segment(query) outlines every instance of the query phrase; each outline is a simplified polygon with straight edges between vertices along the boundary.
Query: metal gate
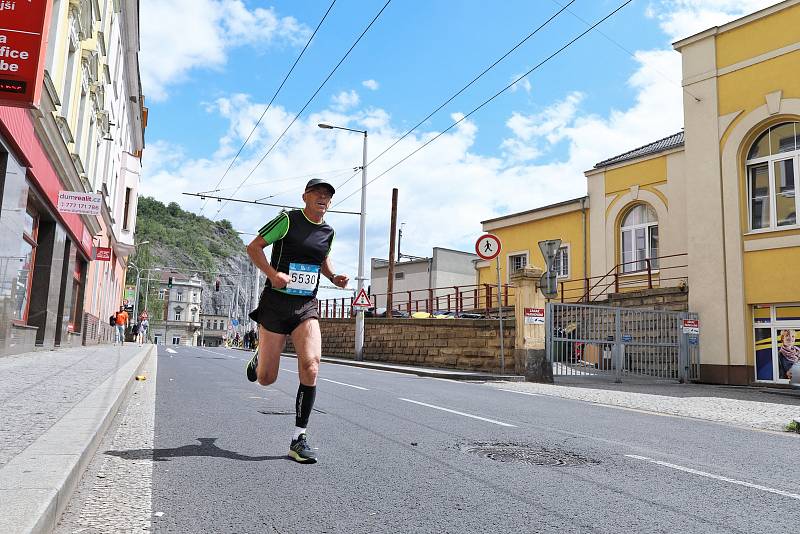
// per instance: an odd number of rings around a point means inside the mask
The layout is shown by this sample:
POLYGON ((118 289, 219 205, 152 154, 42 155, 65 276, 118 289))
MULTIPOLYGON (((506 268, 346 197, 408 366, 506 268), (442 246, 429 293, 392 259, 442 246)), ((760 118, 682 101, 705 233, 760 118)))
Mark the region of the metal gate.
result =
POLYGON ((582 304, 548 303, 546 310, 546 354, 552 365, 554 377, 565 376, 611 376, 620 381, 626 376, 648 377, 677 380, 683 382, 699 378, 699 341, 697 331, 687 327, 685 320, 698 321, 698 314, 689 312, 675 312, 600 306, 582 304))

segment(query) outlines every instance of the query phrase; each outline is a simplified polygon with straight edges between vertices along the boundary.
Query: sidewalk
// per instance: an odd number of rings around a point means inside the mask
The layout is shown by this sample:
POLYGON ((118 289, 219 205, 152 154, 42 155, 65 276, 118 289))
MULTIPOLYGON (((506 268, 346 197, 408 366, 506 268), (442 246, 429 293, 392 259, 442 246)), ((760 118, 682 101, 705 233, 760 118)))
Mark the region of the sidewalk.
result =
POLYGON ((106 345, 29 353, 0 358, 0 422, 0 533, 49 532, 53 529, 70 496, 140 368, 154 349, 153 344, 141 348, 130 342, 122 347, 106 345))

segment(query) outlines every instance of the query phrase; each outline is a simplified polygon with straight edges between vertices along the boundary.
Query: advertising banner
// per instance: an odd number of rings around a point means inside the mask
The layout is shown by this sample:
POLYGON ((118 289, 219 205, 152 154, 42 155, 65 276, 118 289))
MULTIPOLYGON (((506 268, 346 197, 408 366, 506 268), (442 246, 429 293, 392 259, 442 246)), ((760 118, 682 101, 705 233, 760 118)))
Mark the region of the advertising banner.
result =
POLYGON ((26 107, 38 105, 42 86, 46 46, 46 35, 52 2, 48 0, 14 0, 0 2, 0 104, 26 107))
POLYGON ((102 194, 96 193, 89 193, 65 191, 60 191, 58 197, 58 211, 62 213, 71 213, 91 215, 99 215, 102 203, 102 194))

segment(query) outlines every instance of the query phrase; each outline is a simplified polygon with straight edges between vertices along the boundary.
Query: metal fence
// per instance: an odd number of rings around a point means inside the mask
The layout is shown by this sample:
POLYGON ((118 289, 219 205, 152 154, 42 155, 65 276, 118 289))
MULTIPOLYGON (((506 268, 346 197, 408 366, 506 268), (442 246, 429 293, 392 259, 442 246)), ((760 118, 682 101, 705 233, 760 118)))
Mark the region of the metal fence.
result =
POLYGON ((684 333, 684 320, 698 320, 697 313, 647 310, 580 304, 547 303, 546 316, 546 349, 548 360, 552 363, 554 377, 563 376, 612 376, 619 382, 626 376, 635 376, 677 380, 683 382, 699 378, 699 343, 697 335, 684 333))

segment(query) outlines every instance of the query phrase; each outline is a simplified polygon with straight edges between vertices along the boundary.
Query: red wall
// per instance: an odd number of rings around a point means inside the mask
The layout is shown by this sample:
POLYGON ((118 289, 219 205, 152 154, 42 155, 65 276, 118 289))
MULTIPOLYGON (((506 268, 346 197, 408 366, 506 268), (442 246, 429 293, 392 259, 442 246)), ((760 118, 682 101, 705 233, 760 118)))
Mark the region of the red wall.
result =
POLYGON ((78 247, 86 258, 91 258, 91 236, 82 221, 80 215, 68 213, 61 214, 57 210, 58 194, 64 187, 49 160, 34 130, 34 126, 29 113, 26 109, 13 107, 0 106, 0 131, 6 140, 19 152, 16 156, 21 156, 29 166, 28 175, 31 180, 44 195, 52 213, 65 227, 78 247))

